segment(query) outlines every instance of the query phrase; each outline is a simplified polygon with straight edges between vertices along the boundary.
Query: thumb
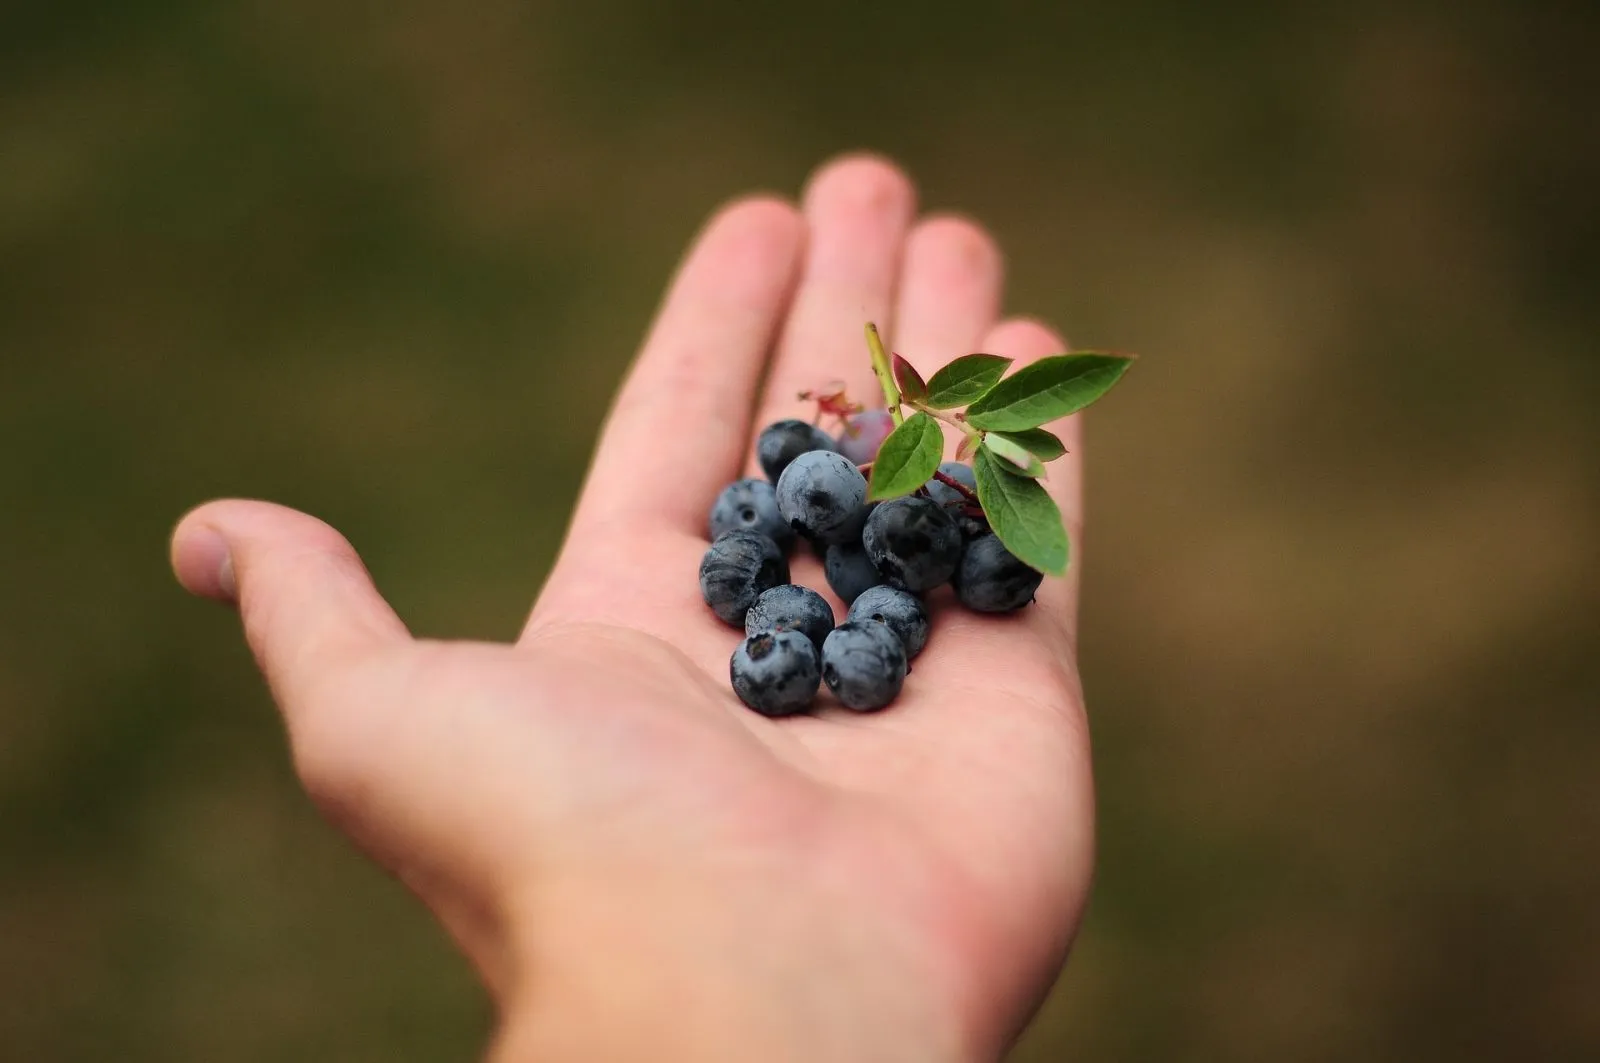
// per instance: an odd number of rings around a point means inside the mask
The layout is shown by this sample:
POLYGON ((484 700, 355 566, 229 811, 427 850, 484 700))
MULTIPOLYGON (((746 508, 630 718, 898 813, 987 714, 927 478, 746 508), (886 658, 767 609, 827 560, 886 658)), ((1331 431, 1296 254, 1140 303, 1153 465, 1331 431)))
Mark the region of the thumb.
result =
MULTIPOLYGON (((444 840, 460 837, 457 821, 427 829, 438 817, 438 801, 417 802, 388 784, 400 763, 413 782, 428 775, 416 741, 396 743, 393 706, 365 689, 351 697, 351 683, 363 665, 411 641, 408 631, 378 592, 350 543, 326 523, 294 510, 264 502, 233 500, 208 503, 187 514, 174 530, 171 561, 179 582, 193 594, 238 605, 249 643, 285 717, 297 770, 312 799, 364 850, 397 874, 435 909, 492 985, 505 984, 507 963, 493 945, 497 938, 478 904, 450 884, 454 866, 425 855, 451 852, 444 840), (370 740, 380 732, 389 737, 383 743, 370 740)), ((416 727, 398 729, 416 738, 416 727)), ((357 678, 354 688, 371 686, 357 678)))
POLYGON ((172 539, 172 565, 181 584, 192 593, 238 605, 247 640, 280 704, 291 717, 304 692, 331 674, 379 651, 410 639, 405 627, 374 586, 362 562, 346 539, 322 520, 266 502, 231 500, 208 503, 187 514, 178 524, 172 539))

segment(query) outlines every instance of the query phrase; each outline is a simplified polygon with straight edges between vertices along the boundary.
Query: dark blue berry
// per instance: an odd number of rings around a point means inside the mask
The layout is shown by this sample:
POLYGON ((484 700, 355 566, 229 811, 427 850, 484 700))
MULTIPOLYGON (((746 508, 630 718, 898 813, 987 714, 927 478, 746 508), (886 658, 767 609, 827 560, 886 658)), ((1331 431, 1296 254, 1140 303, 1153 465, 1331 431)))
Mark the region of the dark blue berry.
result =
POLYGON ((775 586, 789 582, 789 566, 783 554, 769 537, 752 531, 734 530, 719 536, 705 552, 698 572, 703 598, 719 618, 734 626, 742 626, 747 611, 761 593, 775 586))
MULTIPOLYGON (((965 498, 955 489, 937 480, 931 479, 926 486, 930 498, 944 506, 957 506, 965 502, 965 498)), ((976 492, 976 477, 973 468, 965 463, 954 461, 945 461, 939 467, 939 472, 954 479, 976 492)))
POLYGON ((778 479, 776 493, 780 513, 794 531, 809 538, 830 543, 849 540, 860 533, 859 525, 866 501, 867 486, 865 478, 847 458, 830 451, 813 451, 801 455, 791 462, 778 479))
POLYGON ((789 464, 802 454, 814 451, 832 451, 835 447, 832 437, 818 427, 803 421, 790 419, 776 422, 766 427, 760 434, 757 441, 757 458, 764 472, 771 482, 776 483, 789 464))
POLYGON ((994 613, 1014 611, 1029 603, 1043 580, 1042 573, 1026 565, 1007 550, 996 536, 988 534, 968 542, 959 567, 952 580, 960 603, 976 611, 994 613))
POLYGON ((882 577, 867 556, 863 547, 858 542, 828 545, 824 560, 824 571, 828 584, 837 596, 848 605, 852 603, 866 590, 882 583, 882 577))
POLYGON ((775 488, 769 483, 761 479, 747 478, 732 482, 719 494, 711 510, 709 521, 710 538, 714 539, 728 531, 742 529, 758 532, 772 538, 781 551, 787 552, 794 544, 794 533, 783 519, 777 507, 775 488))
MULTIPOLYGON (((935 479, 931 479, 925 486, 930 498, 945 507, 955 521, 964 538, 968 539, 987 533, 989 527, 981 518, 967 515, 965 508, 969 501, 957 490, 935 479)), ((940 472, 962 483, 976 493, 976 477, 972 467, 962 462, 946 461, 939 466, 940 472)))
POLYGON ((909 592, 883 585, 870 588, 857 597, 848 612, 847 621, 876 621, 887 625, 901 640, 908 661, 916 657, 926 644, 930 628, 929 615, 922 601, 909 592))
POLYGON ((761 594, 751 606, 745 617, 745 630, 748 636, 767 630, 798 631, 806 635, 820 652, 824 640, 834 626, 834 617, 832 609, 821 595, 806 587, 790 584, 784 584, 770 589, 761 594))
POLYGON ((892 432, 894 425, 890 413, 884 409, 870 409, 850 416, 836 439, 836 450, 858 465, 868 463, 874 460, 883 440, 892 432))
POLYGON ((943 507, 930 499, 907 496, 885 501, 875 509, 866 523, 862 540, 866 552, 887 584, 920 593, 932 589, 950 578, 961 558, 962 536, 953 519, 943 507))
POLYGON ((821 657, 821 677, 842 705, 857 711, 873 711, 887 706, 900 692, 906 675, 907 661, 902 642, 887 625, 868 620, 848 622, 835 628, 825 640, 821 657))
POLYGON ((859 544, 862 540, 865 525, 871 514, 880 503, 876 502, 868 502, 856 511, 855 515, 843 525, 827 535, 823 541, 827 544, 837 543, 848 544, 859 544))
POLYGON ((798 631, 765 631, 746 638, 735 650, 730 661, 730 677, 733 690, 747 706, 768 717, 788 716, 803 711, 812 703, 820 684, 819 652, 806 635, 798 631))

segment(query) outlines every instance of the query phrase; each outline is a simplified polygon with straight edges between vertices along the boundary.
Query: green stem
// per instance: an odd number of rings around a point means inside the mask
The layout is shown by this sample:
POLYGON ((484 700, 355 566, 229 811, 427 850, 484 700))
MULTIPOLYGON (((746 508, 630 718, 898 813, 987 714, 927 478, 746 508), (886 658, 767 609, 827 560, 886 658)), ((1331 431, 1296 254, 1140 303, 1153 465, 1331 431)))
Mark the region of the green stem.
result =
POLYGON ((897 426, 903 422, 903 416, 900 408, 901 396, 894 378, 889 356, 883 345, 880 335, 874 323, 868 322, 865 327, 867 340, 871 354, 872 366, 883 393, 886 406, 890 413, 893 423, 897 426))
POLYGON ((919 411, 956 428, 965 436, 971 438, 980 438, 983 433, 979 430, 974 428, 958 415, 949 411, 932 409, 924 406, 914 404, 919 411))

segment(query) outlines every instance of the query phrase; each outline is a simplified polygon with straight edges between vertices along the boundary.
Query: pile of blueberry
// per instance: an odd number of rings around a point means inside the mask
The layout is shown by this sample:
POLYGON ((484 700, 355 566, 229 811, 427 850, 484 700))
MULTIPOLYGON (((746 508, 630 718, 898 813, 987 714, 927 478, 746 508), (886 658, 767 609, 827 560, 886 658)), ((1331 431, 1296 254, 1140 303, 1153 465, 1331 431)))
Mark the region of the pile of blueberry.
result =
POLYGON ((1009 612, 1029 603, 1044 577, 1012 555, 988 529, 970 491, 977 485, 970 465, 946 461, 939 472, 968 487, 967 493, 935 478, 914 494, 868 503, 868 481, 857 466, 870 461, 893 426, 886 410, 872 410, 849 417, 838 440, 804 420, 783 420, 770 425, 759 436, 756 453, 767 479, 741 479, 724 488, 709 514, 712 543, 699 566, 702 597, 719 618, 747 633, 730 660, 732 688, 749 707, 769 717, 805 712, 824 682, 841 705, 860 712, 883 709, 899 694, 913 659, 929 639, 929 613, 921 596, 948 582, 963 605, 985 613, 1009 612), (836 626, 832 608, 817 591, 790 583, 788 555, 800 536, 822 559, 828 585, 849 608, 845 623, 836 626))

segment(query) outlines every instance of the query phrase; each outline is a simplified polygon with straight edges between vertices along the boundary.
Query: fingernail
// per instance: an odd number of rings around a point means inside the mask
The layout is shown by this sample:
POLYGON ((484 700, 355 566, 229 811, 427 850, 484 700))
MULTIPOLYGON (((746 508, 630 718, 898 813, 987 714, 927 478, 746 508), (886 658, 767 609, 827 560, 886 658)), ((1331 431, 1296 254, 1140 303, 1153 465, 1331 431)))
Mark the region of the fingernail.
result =
POLYGON ((231 554, 224 544, 223 549, 223 557, 218 569, 218 583, 220 591, 231 601, 237 601, 238 593, 233 560, 231 554))
POLYGON ((192 592, 207 597, 224 599, 229 602, 236 602, 238 595, 236 575, 228 542, 221 533, 210 527, 202 526, 189 532, 179 558, 179 577, 192 592))

